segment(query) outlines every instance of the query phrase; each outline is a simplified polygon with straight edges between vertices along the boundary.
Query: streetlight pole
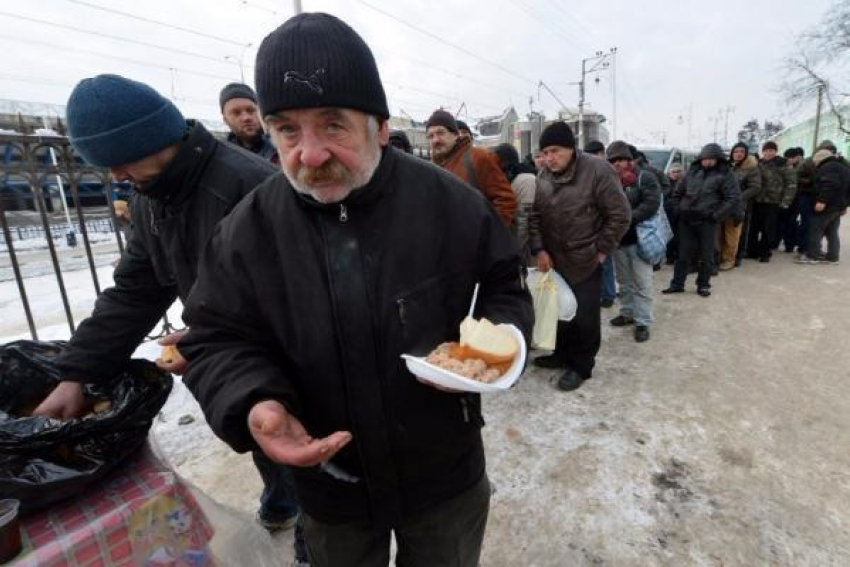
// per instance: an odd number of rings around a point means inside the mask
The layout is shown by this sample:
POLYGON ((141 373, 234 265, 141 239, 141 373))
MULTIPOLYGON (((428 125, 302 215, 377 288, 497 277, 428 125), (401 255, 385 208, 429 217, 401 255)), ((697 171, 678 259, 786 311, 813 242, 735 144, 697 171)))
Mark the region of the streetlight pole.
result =
POLYGON ((294 13, 297 15, 302 13, 302 4, 301 0, 293 0, 293 5, 294 13))

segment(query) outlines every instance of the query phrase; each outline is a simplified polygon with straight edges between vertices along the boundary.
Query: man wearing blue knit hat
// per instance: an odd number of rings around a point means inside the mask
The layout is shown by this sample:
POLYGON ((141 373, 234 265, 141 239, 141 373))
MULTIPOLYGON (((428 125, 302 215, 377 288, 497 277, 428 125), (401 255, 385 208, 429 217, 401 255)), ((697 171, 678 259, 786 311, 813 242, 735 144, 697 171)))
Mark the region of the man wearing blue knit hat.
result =
MULTIPOLYGON (((117 75, 101 75, 81 81, 74 89, 67 104, 68 136, 76 152, 89 164, 108 168, 117 181, 131 181, 135 191, 130 204, 133 232, 114 274, 115 285, 99 295, 92 315, 81 324, 56 362, 64 379, 35 412, 66 419, 79 415, 83 406, 82 384, 108 380, 128 362, 131 355, 177 297, 184 302, 197 276, 197 261, 216 224, 248 193, 278 170, 263 158, 235 146, 217 141, 199 122, 185 119, 173 103, 147 85, 117 75)), ((298 511, 289 472, 257 451, 254 458, 266 486, 258 519, 268 529, 291 526, 298 511)), ((160 368, 181 374, 187 365, 179 352, 171 362, 159 361, 160 368)), ((162 339, 162 344, 178 344, 181 332, 162 339)))

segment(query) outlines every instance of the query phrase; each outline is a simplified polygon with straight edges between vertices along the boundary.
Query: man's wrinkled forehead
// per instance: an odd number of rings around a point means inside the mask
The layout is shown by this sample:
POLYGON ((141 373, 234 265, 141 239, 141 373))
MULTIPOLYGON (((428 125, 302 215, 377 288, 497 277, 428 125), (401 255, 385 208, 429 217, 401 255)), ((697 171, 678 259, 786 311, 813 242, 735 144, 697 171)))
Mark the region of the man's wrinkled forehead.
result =
POLYGON ((283 110, 273 114, 267 115, 264 120, 270 123, 285 121, 296 121, 308 117, 325 120, 355 120, 359 117, 366 117, 365 113, 357 110, 334 107, 326 108, 313 108, 303 109, 283 110))

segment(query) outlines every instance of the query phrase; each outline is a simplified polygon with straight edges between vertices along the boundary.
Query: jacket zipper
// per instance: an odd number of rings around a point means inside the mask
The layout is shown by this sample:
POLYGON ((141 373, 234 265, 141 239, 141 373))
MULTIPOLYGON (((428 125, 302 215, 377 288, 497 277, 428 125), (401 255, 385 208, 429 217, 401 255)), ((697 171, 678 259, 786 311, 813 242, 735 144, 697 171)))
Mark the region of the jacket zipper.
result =
POLYGON ((401 298, 396 300, 398 311, 400 321, 403 326, 406 322, 406 306, 407 302, 405 298, 401 298))
POLYGON ((467 399, 466 397, 461 397, 460 400, 462 406, 463 418, 465 423, 470 423, 470 418, 469 411, 467 399))
POLYGON ((345 223, 347 222, 348 218, 348 212, 346 207, 344 204, 340 204, 340 213, 339 218, 340 222, 345 223))

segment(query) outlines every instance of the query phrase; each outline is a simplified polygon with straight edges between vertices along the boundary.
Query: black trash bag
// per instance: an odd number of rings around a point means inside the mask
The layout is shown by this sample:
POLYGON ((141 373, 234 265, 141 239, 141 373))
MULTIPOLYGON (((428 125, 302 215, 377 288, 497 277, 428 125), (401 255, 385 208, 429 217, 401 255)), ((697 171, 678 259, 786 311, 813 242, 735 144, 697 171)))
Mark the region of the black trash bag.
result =
POLYGON ((152 421, 168 398, 172 385, 171 375, 158 369, 151 361, 133 360, 109 383, 83 386, 85 395, 92 403, 85 416, 64 422, 46 417, 32 417, 31 413, 59 382, 60 376, 53 361, 64 346, 63 342, 17 341, 0 346, 0 499, 11 498, 20 500, 22 513, 32 512, 64 499, 80 495, 86 487, 104 476, 145 443, 152 421))

